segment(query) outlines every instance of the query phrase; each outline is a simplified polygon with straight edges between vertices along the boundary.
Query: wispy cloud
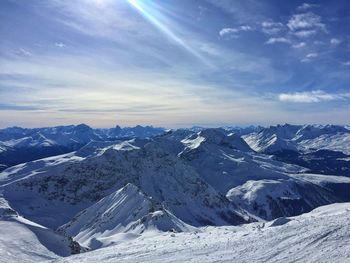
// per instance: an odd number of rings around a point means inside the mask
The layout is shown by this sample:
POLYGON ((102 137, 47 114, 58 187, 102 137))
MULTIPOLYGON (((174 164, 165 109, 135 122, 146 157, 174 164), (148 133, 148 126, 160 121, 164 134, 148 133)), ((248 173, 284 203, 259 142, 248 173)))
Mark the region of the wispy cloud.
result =
POLYGON ((320 55, 317 53, 309 53, 300 61, 303 62, 309 62, 314 59, 318 57, 320 55))
POLYGON ((253 29, 253 28, 247 25, 242 25, 242 26, 234 28, 224 28, 220 30, 219 35, 222 37, 231 37, 235 38, 239 37, 239 33, 241 32, 252 31, 253 29))
POLYGON ((23 119, 30 120, 32 124, 49 118, 50 114, 60 119, 55 123, 78 121, 85 121, 86 112, 93 114, 94 125, 105 126, 113 122, 116 115, 121 124, 138 123, 151 123, 164 126, 169 126, 179 122, 191 124, 192 121, 219 120, 223 123, 229 122, 231 115, 223 113, 234 105, 235 112, 244 112, 249 104, 250 112, 245 112, 246 120, 250 119, 252 123, 258 111, 252 103, 258 105, 265 104, 264 99, 254 96, 242 90, 252 85, 281 82, 290 77, 286 72, 277 73, 268 60, 243 54, 208 43, 201 42, 193 44, 199 47, 199 52, 207 53, 220 69, 225 69, 226 73, 222 73, 214 69, 204 67, 192 61, 191 65, 186 67, 180 63, 174 63, 170 66, 161 68, 143 67, 131 58, 132 63, 120 63, 116 60, 114 51, 108 49, 106 53, 101 48, 99 54, 73 53, 69 48, 64 54, 38 55, 27 58, 22 57, 8 58, 0 58, 0 77, 3 76, 0 86, 0 93, 7 98, 7 104, 0 107, 0 116, 10 116, 8 112, 11 111, 12 121, 23 119), (189 115, 189 108, 193 109, 189 115), (33 115, 37 117, 34 121, 33 115))
POLYGON ((18 48, 20 49, 15 50, 15 52, 14 52, 16 55, 30 57, 28 56, 32 56, 32 53, 26 49, 22 48, 18 48))
POLYGON ((339 39, 337 38, 333 38, 330 40, 330 44, 334 45, 335 46, 336 46, 342 43, 343 42, 339 39))
POLYGON ((54 45, 59 48, 65 48, 66 46, 64 43, 60 42, 56 43, 54 45))
POLYGON ((317 31, 312 29, 310 30, 302 30, 291 33, 297 37, 302 38, 307 38, 309 37, 317 34, 317 31))
POLYGON ((306 43, 304 42, 300 42, 291 46, 294 48, 298 48, 296 49, 301 48, 302 48, 306 46, 306 43))
POLYGON ((290 93, 282 93, 278 95, 278 99, 283 102, 304 103, 314 103, 330 101, 342 100, 349 99, 350 97, 350 93, 334 94, 325 92, 321 90, 315 90, 313 91, 298 92, 290 93))
POLYGON ((280 37, 276 38, 272 38, 268 39, 269 40, 264 43, 269 44, 281 43, 290 44, 291 42, 290 40, 284 37, 280 37))
POLYGON ((262 27, 262 31, 266 34, 271 35, 276 34, 282 31, 284 27, 285 26, 281 23, 280 22, 264 21, 261 25, 262 27))
POLYGON ((319 7, 319 5, 315 4, 307 3, 303 3, 303 4, 297 7, 297 10, 301 11, 305 11, 310 9, 319 7))
POLYGON ((43 107, 39 107, 27 105, 23 105, 11 104, 0 103, 0 111, 8 110, 23 111, 33 111, 38 110, 43 107))
POLYGON ((318 57, 318 53, 310 53, 306 55, 306 58, 314 58, 318 57))

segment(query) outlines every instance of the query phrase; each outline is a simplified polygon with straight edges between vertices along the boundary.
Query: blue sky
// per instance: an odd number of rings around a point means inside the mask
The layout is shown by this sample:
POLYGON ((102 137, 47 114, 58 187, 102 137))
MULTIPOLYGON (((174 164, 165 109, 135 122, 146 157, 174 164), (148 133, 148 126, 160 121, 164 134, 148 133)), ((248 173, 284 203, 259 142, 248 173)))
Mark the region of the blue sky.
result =
POLYGON ((16 125, 29 127, 79 123, 83 122, 96 127, 109 127, 117 123, 124 126, 139 124, 150 124, 167 127, 182 127, 196 125, 206 126, 291 123, 330 123, 349 124, 350 116, 350 2, 346 0, 328 0, 311 2, 270 0, 265 1, 251 0, 240 1, 230 0, 83 0, 69 1, 59 0, 41 1, 1 0, 0 7, 0 127, 16 125))

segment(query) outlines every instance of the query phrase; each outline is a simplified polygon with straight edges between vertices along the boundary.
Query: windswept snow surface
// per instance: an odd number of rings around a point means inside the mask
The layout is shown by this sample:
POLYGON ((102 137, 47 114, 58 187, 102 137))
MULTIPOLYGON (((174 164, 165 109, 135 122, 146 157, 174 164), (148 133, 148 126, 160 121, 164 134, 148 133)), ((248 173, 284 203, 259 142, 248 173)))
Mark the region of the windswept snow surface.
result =
POLYGON ((336 263, 350 262, 350 203, 343 203, 320 207, 309 213, 294 217, 277 219, 273 221, 264 223, 260 222, 240 226, 199 228, 200 231, 179 233, 174 234, 166 233, 144 236, 112 246, 87 253, 71 256, 67 258, 53 260, 53 262, 143 262, 161 263, 172 262, 262 262, 279 262, 336 263))
MULTIPOLYGON (((60 257, 65 257, 71 255, 73 250, 73 245, 77 245, 70 239, 57 233, 52 230, 30 221, 18 215, 16 211, 13 210, 3 198, 0 198, 0 262, 8 263, 13 262, 41 262, 60 257)), ((77 250, 80 250, 78 245, 77 250)))

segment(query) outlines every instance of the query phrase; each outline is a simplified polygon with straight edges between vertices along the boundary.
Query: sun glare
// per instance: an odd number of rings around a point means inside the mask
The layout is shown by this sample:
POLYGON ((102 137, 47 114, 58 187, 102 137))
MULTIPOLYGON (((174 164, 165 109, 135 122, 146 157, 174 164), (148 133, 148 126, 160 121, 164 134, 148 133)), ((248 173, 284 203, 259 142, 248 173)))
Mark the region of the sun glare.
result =
POLYGON ((138 0, 128 0, 129 3, 135 8, 151 23, 173 41, 199 59, 206 64, 206 65, 211 66, 207 60, 203 58, 203 56, 196 51, 187 43, 180 37, 174 33, 173 32, 166 23, 162 22, 157 16, 157 12, 148 6, 145 5, 142 1, 138 0))

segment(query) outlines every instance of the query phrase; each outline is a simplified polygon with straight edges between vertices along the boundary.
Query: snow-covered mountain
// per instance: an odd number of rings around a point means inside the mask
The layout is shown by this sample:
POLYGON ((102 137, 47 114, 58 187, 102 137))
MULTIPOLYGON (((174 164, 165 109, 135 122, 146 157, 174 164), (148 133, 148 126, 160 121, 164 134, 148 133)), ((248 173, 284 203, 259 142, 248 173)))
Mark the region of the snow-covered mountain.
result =
POLYGON ((349 224, 350 212, 350 203, 334 204, 318 208, 309 213, 297 217, 279 218, 273 221, 253 223, 240 226, 210 227, 202 228, 195 232, 186 232, 173 234, 167 233, 144 236, 112 246, 100 249, 84 254, 74 255, 66 259, 55 260, 54 262, 142 262, 162 263, 171 262, 263 262, 279 263, 283 262, 290 263, 295 262, 322 263, 337 262, 341 263, 350 261, 350 228, 349 224))
POLYGON ((105 140, 114 140, 118 138, 149 138, 158 135, 162 134, 166 131, 165 130, 164 128, 159 128, 151 126, 142 126, 138 125, 134 127, 127 127, 121 128, 121 127, 117 125, 117 126, 113 128, 103 129, 94 129, 95 133, 105 140))
POLYGON ((79 125, 61 126, 54 127, 29 129, 17 127, 13 127, 0 130, 0 171, 7 167, 26 162, 51 156, 67 153, 78 149, 92 141, 106 141, 115 140, 119 138, 147 138, 164 133, 164 129, 150 126, 143 127, 141 126, 120 128, 119 126, 108 129, 94 129, 84 124, 79 125))
POLYGON ((287 124, 283 125, 272 126, 253 133, 244 135, 243 137, 250 147, 257 152, 271 154, 275 155, 277 159, 286 162, 300 165, 309 168, 311 172, 338 175, 350 176, 350 131, 346 126, 328 125, 292 125, 287 124))
MULTIPOLYGON (((163 237, 169 242, 179 236, 195 238, 203 233, 209 243, 209 237, 218 235, 230 228, 237 232, 249 229, 248 234, 238 235, 235 242, 246 235, 259 236, 251 229, 277 229, 295 221, 290 217, 306 213, 318 207, 334 203, 350 201, 350 177, 347 173, 348 161, 346 138, 350 131, 342 126, 305 126, 283 125, 254 131, 248 134, 227 128, 171 130, 156 136, 142 135, 118 138, 115 131, 107 130, 95 130, 81 125, 77 132, 55 137, 51 130, 48 136, 43 130, 35 142, 40 142, 39 138, 63 145, 82 132, 81 145, 71 152, 35 160, 9 167, 0 173, 0 196, 6 213, 13 216, 0 218, 0 223, 24 233, 16 242, 20 243, 31 235, 30 240, 35 243, 40 255, 47 249, 53 253, 48 259, 67 255, 49 249, 30 226, 35 224, 49 236, 47 240, 61 240, 60 251, 68 251, 71 246, 77 248, 79 243, 79 252, 85 249, 107 251, 112 246, 122 247, 133 242, 138 245, 147 240, 156 242, 163 237), (298 161, 287 159, 292 153, 300 159, 308 157, 309 163, 318 161, 323 166, 325 161, 334 162, 333 175, 328 175, 324 169, 321 173, 298 161), (335 154, 344 156, 333 160, 335 154), (17 228, 18 224, 25 224, 24 228, 17 228), (341 137, 344 144, 336 141, 341 137), (262 222, 277 219, 269 223, 262 222), (40 240, 35 240, 33 233, 40 240), (260 222, 245 225, 254 221, 260 222)), ((311 224, 307 216, 300 216, 298 220, 311 224)), ((11 238, 6 234, 1 246, 5 246, 6 239, 11 238)), ((18 138, 20 129, 16 128, 13 132, 18 138)), ((285 231, 297 231, 295 226, 285 231)), ((75 258, 86 260, 83 256, 75 258)), ((213 247, 222 245, 213 243, 213 247)), ((270 235, 272 230, 266 230, 270 235)), ((339 209, 344 212, 340 204, 339 209)))
POLYGON ((137 146, 137 141, 133 140, 127 142, 113 143, 105 148, 104 142, 102 148, 96 147, 96 152, 87 157, 83 158, 76 155, 68 155, 36 161, 22 165, 11 167, 0 174, 0 179, 3 183, 4 194, 16 210, 30 218, 46 226, 55 227, 67 222, 73 214, 130 183, 136 185, 142 191, 156 202, 163 203, 166 209, 185 222, 194 226, 207 225, 221 225, 243 223, 244 219, 229 201, 225 197, 204 181, 200 177, 193 168, 175 155, 166 151, 155 142, 151 142, 143 146, 137 146))
POLYGON ((102 199, 88 208, 84 210, 74 217, 71 221, 59 228, 59 231, 69 236, 73 236, 75 240, 87 247, 94 249, 104 246, 108 246, 126 238, 134 238, 147 231, 167 231, 180 232, 194 230, 195 228, 188 225, 181 221, 168 211, 161 203, 155 202, 140 191, 135 185, 127 184, 126 186, 102 199))
POLYGON ((340 201, 350 200, 350 196, 345 194, 341 189, 349 187, 350 179, 341 176, 335 177, 319 176, 317 181, 314 176, 301 177, 308 169, 274 160, 271 156, 258 153, 252 150, 242 138, 223 129, 207 129, 199 132, 185 130, 171 131, 161 136, 146 140, 140 139, 111 142, 91 142, 76 152, 31 162, 6 169, 0 175, 4 196, 17 211, 34 221, 46 226, 56 228, 70 221, 74 215, 103 198, 114 193, 128 184, 133 184, 154 202, 161 204, 168 211, 187 224, 194 226, 238 224, 250 219, 271 219, 281 216, 290 216, 309 211, 318 206, 340 201))
POLYGON ((322 150, 339 151, 345 154, 350 154, 350 130, 349 130, 343 126, 331 125, 296 125, 284 124, 286 125, 269 126, 271 127, 261 129, 260 131, 251 133, 244 136, 245 141, 251 146, 251 148, 258 152, 274 153, 280 151, 287 150, 300 151, 304 153, 311 152, 318 150, 322 150))
MULTIPOLYGON (((220 128, 230 133, 234 133, 240 136, 248 134, 255 132, 258 132, 264 128, 265 127, 259 126, 249 125, 251 126, 224 126, 220 128)), ((199 126, 193 126, 193 127, 186 129, 194 132, 199 132, 208 129, 208 128, 203 127, 199 126)))
POLYGON ((275 160, 270 156, 254 152, 239 136, 229 133, 222 129, 208 129, 197 133, 185 133, 181 131, 171 132, 159 138, 155 138, 158 144, 175 151, 179 157, 191 165, 204 180, 216 190, 238 205, 254 215, 264 219, 271 219, 281 216, 287 216, 296 215, 310 210, 318 206, 338 201, 349 201, 349 195, 344 194, 343 187, 349 187, 350 179, 345 177, 332 177, 312 175, 300 177, 307 170, 302 167, 288 164, 275 160), (250 196, 244 199, 242 196, 250 196))
POLYGON ((0 262, 32 262, 45 261, 59 257, 65 257, 85 251, 77 242, 73 241, 72 239, 57 233, 52 230, 31 221, 21 216, 14 210, 10 207, 6 200, 0 197, 0 253, 1 257, 0 262))

